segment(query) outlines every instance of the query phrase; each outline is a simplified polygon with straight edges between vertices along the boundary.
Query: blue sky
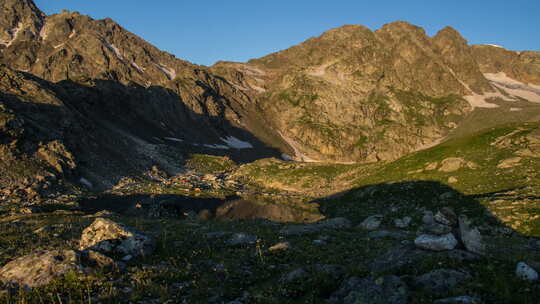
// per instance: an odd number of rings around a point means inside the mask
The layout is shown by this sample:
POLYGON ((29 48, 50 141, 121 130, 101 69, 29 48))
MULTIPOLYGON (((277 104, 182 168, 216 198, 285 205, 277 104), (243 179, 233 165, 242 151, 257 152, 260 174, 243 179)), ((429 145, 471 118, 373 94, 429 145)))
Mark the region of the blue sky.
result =
POLYGON ((540 50, 540 0, 534 0, 406 0, 367 1, 361 0, 261 0, 257 1, 249 0, 158 0, 151 1, 129 0, 94 0, 90 1, 68 0, 35 0, 36 4, 47 14, 53 14, 65 9, 82 13, 97 19, 110 17, 126 28, 162 49, 174 54, 178 57, 199 64, 210 65, 219 60, 242 61, 263 56, 299 43, 313 36, 317 36, 326 30, 346 24, 361 24, 375 30, 387 22, 402 20, 424 27, 430 36, 448 24, 457 29, 471 44, 482 43, 498 44, 513 50, 540 50))

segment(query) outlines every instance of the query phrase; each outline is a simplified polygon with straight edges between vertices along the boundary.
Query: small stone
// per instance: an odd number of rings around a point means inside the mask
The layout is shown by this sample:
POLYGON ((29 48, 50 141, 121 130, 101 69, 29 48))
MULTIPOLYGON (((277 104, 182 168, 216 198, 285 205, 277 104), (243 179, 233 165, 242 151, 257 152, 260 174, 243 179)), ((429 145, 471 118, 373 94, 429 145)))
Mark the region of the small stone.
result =
POLYGON ((531 281, 535 281, 539 279, 539 276, 537 271, 524 262, 520 262, 517 264, 516 271, 516 276, 521 279, 524 280, 531 281))
POLYGON ((501 161, 496 167, 502 169, 511 168, 519 164, 522 159, 521 157, 513 157, 501 161))
POLYGON ((412 218, 408 216, 405 217, 401 219, 396 219, 395 218, 394 223, 397 228, 407 228, 410 224, 412 222, 412 218))
POLYGON ((444 235, 449 233, 452 231, 452 227, 443 224, 437 223, 433 223, 431 224, 422 226, 422 230, 430 234, 440 235, 444 235))
POLYGON ((291 246, 289 242, 280 242, 269 248, 269 251, 273 252, 276 251, 284 251, 290 249, 291 246))
POLYGON ((459 181, 456 177, 452 176, 448 178, 448 183, 450 184, 454 184, 459 182, 459 181))
POLYGON ((439 211, 437 213, 434 217, 434 220, 439 223, 442 224, 454 227, 455 226, 457 226, 458 222, 458 218, 454 211, 448 207, 444 207, 439 211))
POLYGON ((448 158, 444 159, 441 163, 441 168, 440 166, 439 171, 444 172, 453 172, 457 171, 466 165, 466 161, 462 158, 450 157, 452 158, 448 158))
POLYGON ((453 234, 449 233, 445 235, 435 235, 423 234, 416 238, 414 242, 417 247, 423 249, 435 251, 441 251, 452 250, 457 246, 458 242, 453 234))
POLYGON ((373 230, 377 230, 380 226, 382 222, 383 216, 381 215, 374 215, 365 219, 359 226, 361 229, 373 231, 373 230))
POLYGON ((434 223, 434 217, 433 212, 429 211, 426 211, 423 216, 422 219, 423 224, 428 225, 430 225, 434 223))
POLYGON ((128 261, 132 260, 133 258, 133 256, 131 255, 127 255, 123 257, 122 260, 123 261, 127 262, 128 261))

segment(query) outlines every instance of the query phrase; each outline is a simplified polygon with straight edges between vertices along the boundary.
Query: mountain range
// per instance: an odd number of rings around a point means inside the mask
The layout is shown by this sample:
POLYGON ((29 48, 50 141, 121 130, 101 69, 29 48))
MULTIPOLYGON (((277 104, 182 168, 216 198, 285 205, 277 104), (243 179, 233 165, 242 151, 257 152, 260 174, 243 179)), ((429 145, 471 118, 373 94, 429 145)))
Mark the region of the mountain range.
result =
POLYGON ((31 0, 1 0, 0 5, 4 16, 0 22, 0 85, 2 101, 1 115, 2 183, 10 183, 48 169, 77 180, 83 179, 100 188, 112 186, 123 176, 136 174, 156 165, 171 173, 182 171, 182 162, 170 156, 195 152, 229 156, 241 162, 272 156, 308 162, 351 163, 392 161, 409 153, 432 146, 457 134, 486 127, 496 122, 491 120, 484 126, 475 125, 477 112, 523 121, 538 119, 539 112, 536 106, 540 101, 540 53, 532 51, 518 52, 491 45, 470 45, 454 28, 446 27, 430 38, 422 28, 402 21, 390 23, 374 31, 359 25, 346 25, 326 32, 291 48, 243 63, 219 62, 210 67, 191 64, 157 48, 110 19, 96 20, 76 12, 65 11, 47 17, 31 0), (12 167, 26 162, 25 169, 13 172, 12 167))

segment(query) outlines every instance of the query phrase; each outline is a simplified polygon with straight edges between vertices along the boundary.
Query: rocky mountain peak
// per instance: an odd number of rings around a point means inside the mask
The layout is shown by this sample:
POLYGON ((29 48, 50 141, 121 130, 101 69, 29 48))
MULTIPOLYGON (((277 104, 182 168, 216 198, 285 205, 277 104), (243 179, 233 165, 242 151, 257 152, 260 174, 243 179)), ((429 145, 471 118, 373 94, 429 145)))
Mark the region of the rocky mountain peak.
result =
POLYGON ((0 10, 2 14, 2 18, 0 18, 0 48, 7 47, 18 37, 30 38, 38 36, 45 19, 45 15, 35 4, 32 0, 0 0, 0 10))

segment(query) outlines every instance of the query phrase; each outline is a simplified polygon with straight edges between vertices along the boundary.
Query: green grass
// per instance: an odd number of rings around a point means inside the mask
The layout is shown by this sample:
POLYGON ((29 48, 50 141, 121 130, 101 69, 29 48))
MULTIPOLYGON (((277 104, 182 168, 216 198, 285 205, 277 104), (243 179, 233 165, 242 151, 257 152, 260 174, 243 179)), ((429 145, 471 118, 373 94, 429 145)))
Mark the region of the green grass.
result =
POLYGON ((202 173, 216 173, 230 170, 236 167, 236 163, 227 157, 214 156, 210 155, 202 154, 190 154, 186 162, 186 167, 192 169, 196 170, 202 173))

